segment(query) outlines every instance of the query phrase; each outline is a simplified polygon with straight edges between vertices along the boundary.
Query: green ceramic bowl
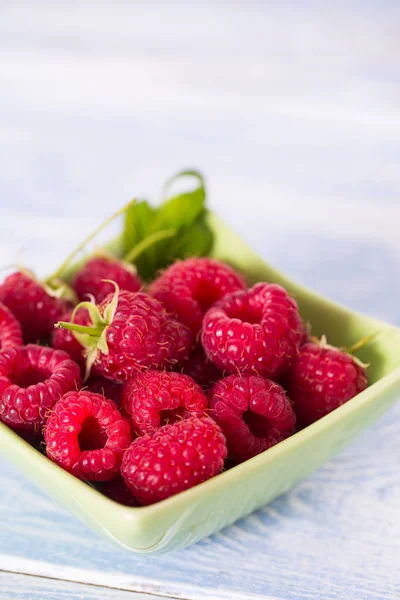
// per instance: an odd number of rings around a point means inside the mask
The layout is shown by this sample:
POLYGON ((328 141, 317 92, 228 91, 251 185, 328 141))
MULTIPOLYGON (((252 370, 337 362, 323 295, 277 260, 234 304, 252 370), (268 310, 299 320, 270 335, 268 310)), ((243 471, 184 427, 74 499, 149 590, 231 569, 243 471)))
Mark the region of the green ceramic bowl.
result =
MULTIPOLYGON (((349 310, 322 298, 288 279, 265 263, 215 216, 208 217, 216 235, 215 257, 226 260, 247 274, 252 282, 263 280, 280 283, 296 296, 303 317, 312 323, 315 335, 327 334, 329 341, 333 344, 349 346, 370 333, 377 333, 377 337, 357 354, 361 359, 370 364, 369 373, 371 386, 352 400, 322 419, 262 454, 188 491, 149 507, 127 508, 108 499, 86 484, 64 471, 31 447, 4 425, 0 425, 0 449, 15 466, 41 489, 57 500, 101 535, 134 552, 147 553, 161 553, 194 543, 252 512, 282 494, 346 446, 363 430, 379 418, 395 401, 400 395, 400 329, 349 310)), ((119 239, 111 243, 114 251, 119 252, 119 239)))

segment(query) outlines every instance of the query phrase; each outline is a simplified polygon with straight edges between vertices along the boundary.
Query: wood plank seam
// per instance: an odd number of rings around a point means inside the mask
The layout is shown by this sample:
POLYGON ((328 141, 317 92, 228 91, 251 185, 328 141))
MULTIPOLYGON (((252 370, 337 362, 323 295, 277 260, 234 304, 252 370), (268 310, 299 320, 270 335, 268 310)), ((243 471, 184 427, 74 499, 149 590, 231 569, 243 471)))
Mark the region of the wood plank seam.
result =
POLYGON ((256 594, 238 593, 233 590, 213 589, 205 587, 183 585, 177 582, 156 580, 135 576, 125 576, 101 573, 97 571, 91 571, 57 565, 57 574, 55 570, 55 565, 41 561, 0 555, 0 573, 7 573, 34 577, 67 583, 83 584, 94 587, 147 594, 151 598, 163 597, 167 596, 173 600, 288 600, 288 599, 256 594))

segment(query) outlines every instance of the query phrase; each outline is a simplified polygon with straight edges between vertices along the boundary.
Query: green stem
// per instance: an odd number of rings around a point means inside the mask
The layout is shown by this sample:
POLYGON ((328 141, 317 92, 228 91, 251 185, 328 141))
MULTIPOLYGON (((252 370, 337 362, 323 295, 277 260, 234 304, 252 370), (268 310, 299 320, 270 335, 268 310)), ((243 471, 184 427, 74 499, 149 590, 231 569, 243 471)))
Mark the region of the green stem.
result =
POLYGON ((61 322, 55 323, 55 327, 59 329, 61 328, 66 329, 73 332, 79 333, 86 334, 90 336, 97 337, 101 336, 105 326, 97 326, 95 327, 85 326, 74 323, 59 321, 61 322))
POLYGON ((136 199, 133 199, 127 204, 119 210, 112 215, 104 222, 82 242, 77 246, 74 250, 66 259, 53 275, 47 278, 46 282, 50 281, 53 279, 61 277, 62 273, 69 265, 71 261, 78 253, 84 249, 86 245, 96 237, 98 233, 111 223, 114 219, 123 214, 134 204, 136 203, 136 199))
POLYGON ((175 183, 179 179, 183 177, 192 177, 198 180, 198 189, 205 188, 205 183, 203 175, 199 171, 192 169, 187 169, 181 171, 177 173, 168 180, 164 186, 163 193, 164 198, 167 198, 169 194, 168 195, 169 190, 173 183, 175 183))
POLYGON ((141 254, 150 247, 160 241, 164 239, 171 238, 176 235, 176 229, 167 229, 165 230, 161 230, 149 235, 136 245, 133 249, 128 252, 123 260, 129 263, 134 263, 140 254, 141 254))
POLYGON ((363 338, 354 344, 349 348, 347 350, 348 353, 351 354, 360 349, 373 340, 377 335, 377 333, 373 333, 363 338))

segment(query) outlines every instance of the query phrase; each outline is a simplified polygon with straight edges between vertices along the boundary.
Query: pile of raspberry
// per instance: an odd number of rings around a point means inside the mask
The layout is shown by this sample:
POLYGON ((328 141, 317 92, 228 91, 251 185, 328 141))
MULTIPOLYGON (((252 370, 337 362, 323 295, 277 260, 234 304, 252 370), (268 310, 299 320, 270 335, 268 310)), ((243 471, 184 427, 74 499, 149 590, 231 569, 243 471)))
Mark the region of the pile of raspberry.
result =
POLYGON ((282 286, 262 281, 249 288, 244 277, 226 264, 209 258, 194 258, 174 263, 146 287, 131 267, 116 259, 102 256, 87 261, 71 283, 74 293, 65 301, 26 271, 16 271, 0 285, 0 420, 42 451, 63 469, 93 485, 114 500, 130 506, 153 504, 201 483, 230 467, 256 456, 324 416, 366 388, 368 384, 364 367, 349 354, 310 337, 295 300, 282 286))

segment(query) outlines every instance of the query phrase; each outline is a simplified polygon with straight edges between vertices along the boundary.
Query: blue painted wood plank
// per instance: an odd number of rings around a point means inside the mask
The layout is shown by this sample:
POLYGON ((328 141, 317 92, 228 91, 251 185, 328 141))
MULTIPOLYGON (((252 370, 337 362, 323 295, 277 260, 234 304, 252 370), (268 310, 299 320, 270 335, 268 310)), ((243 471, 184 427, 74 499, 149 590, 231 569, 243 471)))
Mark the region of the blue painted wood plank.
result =
POLYGON ((170 600, 170 598, 158 593, 141 593, 129 592, 95 586, 78 584, 71 582, 0 572, 0 600, 108 600, 111 598, 114 600, 170 600))

